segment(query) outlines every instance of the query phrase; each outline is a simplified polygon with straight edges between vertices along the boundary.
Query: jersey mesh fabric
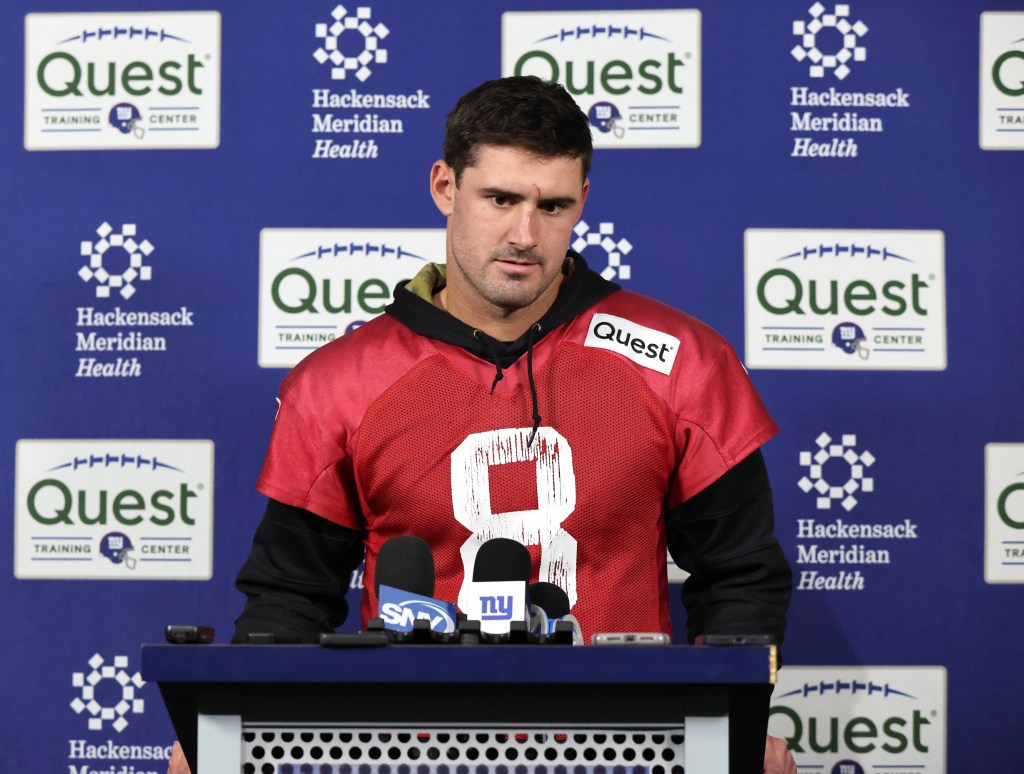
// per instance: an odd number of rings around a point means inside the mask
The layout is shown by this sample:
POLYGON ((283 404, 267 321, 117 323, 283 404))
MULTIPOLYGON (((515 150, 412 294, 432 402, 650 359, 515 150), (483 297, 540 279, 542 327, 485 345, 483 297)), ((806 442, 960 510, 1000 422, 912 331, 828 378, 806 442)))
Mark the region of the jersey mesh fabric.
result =
MULTIPOLYGON (((576 345, 564 346, 534 374, 544 425, 557 431, 571 450, 576 505, 568 515, 536 512, 550 481, 538 480, 538 464, 532 459, 488 465, 485 474, 490 513, 479 514, 475 532, 463 524, 467 516, 456 518, 453 500, 452 454, 470 435, 531 426, 531 398, 525 383, 504 394, 489 394, 489 387, 469 377, 442 355, 424 361, 393 385, 368 410, 355 443, 354 461, 369 532, 363 617, 374 614, 373 571, 377 552, 385 540, 400 534, 415 533, 432 545, 437 575, 435 596, 455 602, 465 574, 459 548, 470 538, 511 537, 528 546, 533 560, 532 581, 547 580, 564 586, 563 578, 539 577, 542 548, 529 526, 517 531, 501 513, 534 512, 524 519, 545 534, 560 528, 576 541, 576 561, 564 569, 574 576, 578 600, 572 610, 588 640, 593 633, 607 631, 670 631, 665 571, 664 496, 677 461, 666 428, 665 409, 634 370, 614 355, 576 345)), ((542 433, 533 441, 541 458, 550 452, 542 433)))
POLYGON ((542 426, 531 448, 525 445, 533 419, 525 355, 512 364, 490 394, 495 368, 459 346, 428 337, 385 315, 312 353, 282 382, 280 410, 257 489, 270 497, 367 533, 367 571, 362 610, 364 619, 377 611, 372 591, 376 553, 385 540, 400 534, 418 535, 431 543, 438 572, 437 596, 455 602, 463 579, 462 545, 507 536, 529 546, 536 580, 545 556, 552 565, 542 578, 565 588, 575 568, 574 613, 587 633, 636 630, 669 632, 663 518, 666 511, 693 496, 777 432, 732 349, 711 329, 679 311, 634 294, 619 290, 544 336, 532 349, 542 426), (679 338, 679 349, 668 375, 613 352, 585 344, 596 312, 679 338))

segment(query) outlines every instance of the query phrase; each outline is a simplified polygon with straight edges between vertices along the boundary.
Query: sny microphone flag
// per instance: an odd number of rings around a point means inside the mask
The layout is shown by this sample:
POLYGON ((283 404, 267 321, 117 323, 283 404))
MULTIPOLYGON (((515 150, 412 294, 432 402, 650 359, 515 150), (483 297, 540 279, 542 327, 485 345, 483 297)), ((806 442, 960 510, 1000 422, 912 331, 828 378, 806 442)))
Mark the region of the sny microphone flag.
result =
POLYGON ((455 605, 439 600, 399 589, 382 583, 379 588, 379 617, 383 620, 386 629, 402 632, 413 630, 415 620, 425 619, 430 621, 432 631, 450 633, 455 632, 456 610, 455 605))

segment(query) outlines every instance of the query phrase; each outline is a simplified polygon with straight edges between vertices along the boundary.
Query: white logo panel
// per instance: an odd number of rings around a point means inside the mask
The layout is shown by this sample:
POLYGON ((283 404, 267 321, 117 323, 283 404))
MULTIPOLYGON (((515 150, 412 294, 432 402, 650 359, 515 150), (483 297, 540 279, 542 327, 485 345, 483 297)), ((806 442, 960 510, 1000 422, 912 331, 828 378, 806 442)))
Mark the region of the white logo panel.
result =
POLYGON ((259 365, 268 368, 290 368, 314 349, 354 329, 383 312, 392 299, 395 286, 410 279, 428 262, 445 263, 445 229, 266 229, 260 234, 259 365))
POLYGON ((143 580, 155 579, 206 580, 212 576, 213 442, 206 440, 22 440, 16 444, 15 576, 19 578, 143 580))
POLYGON ((129 13, 32 13, 25 16, 25 147, 29 150, 81 150, 215 148, 219 146, 220 114, 220 14, 216 12, 133 12, 129 13))
POLYGON ((985 446, 985 580, 989 583, 1024 583, 1024 444, 1008 444, 992 443, 985 446))
POLYGON ((986 12, 981 15, 979 137, 979 144, 982 149, 1024 150, 1024 12, 986 12))
POLYGON ((780 671, 771 702, 768 733, 786 740, 800 768, 838 774, 911 770, 925 774, 942 774, 946 771, 947 681, 944 667, 888 667, 884 666, 824 667, 784 667, 780 671))
POLYGON ((701 73, 701 18, 699 10, 660 10, 559 12, 506 12, 502 18, 502 76, 534 75, 548 82, 560 82, 588 116, 597 148, 698 147, 701 140, 700 93, 701 73))
POLYGON ((753 368, 900 370, 943 370, 946 366, 946 340, 944 234, 940 231, 748 229, 745 234, 746 366, 753 368))

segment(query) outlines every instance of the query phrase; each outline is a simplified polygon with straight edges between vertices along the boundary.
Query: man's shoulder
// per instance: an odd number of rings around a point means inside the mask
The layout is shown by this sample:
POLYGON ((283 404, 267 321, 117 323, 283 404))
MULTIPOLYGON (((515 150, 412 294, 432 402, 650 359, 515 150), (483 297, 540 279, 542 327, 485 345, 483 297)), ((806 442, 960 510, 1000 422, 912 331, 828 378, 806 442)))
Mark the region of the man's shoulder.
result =
POLYGON ((292 389, 301 384, 313 387, 329 387, 336 390, 359 384, 365 387, 371 384, 381 387, 394 381, 420 361, 437 353, 428 339, 415 333, 388 315, 381 315, 313 351, 297 364, 285 379, 285 385, 292 389))
POLYGON ((695 349, 701 352, 717 352, 729 344, 715 329, 693 316, 662 302, 641 294, 625 290, 619 290, 594 305, 590 310, 593 314, 588 325, 589 332, 593 333, 596 325, 602 321, 607 322, 602 333, 607 333, 607 323, 614 325, 615 321, 606 319, 612 317, 677 339, 687 344, 686 349, 693 353, 695 349))

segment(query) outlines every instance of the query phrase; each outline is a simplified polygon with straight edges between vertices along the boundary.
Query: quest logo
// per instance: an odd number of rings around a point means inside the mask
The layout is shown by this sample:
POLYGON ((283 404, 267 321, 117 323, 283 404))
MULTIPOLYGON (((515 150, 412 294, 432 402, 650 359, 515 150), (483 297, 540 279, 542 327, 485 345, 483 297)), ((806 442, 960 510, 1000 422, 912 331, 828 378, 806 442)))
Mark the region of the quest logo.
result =
POLYGON ((989 583, 1024 583, 1024 444, 990 443, 985 446, 985 580, 989 583))
POLYGON ((1024 150, 1024 12, 987 12, 981 14, 979 137, 980 148, 988 150, 1024 150))
POLYGON ((943 370, 946 366, 946 341, 944 235, 941 231, 901 231, 748 229, 745 234, 745 271, 746 365, 751 368, 874 370, 943 370))
POLYGON ((30 13, 25 16, 25 110, 24 143, 27 150, 86 150, 216 148, 219 144, 220 118, 220 14, 216 12, 136 12, 128 13, 30 13))
POLYGON ((768 734, 785 739, 800 768, 838 774, 897 771, 946 772, 946 670, 941 667, 826 667, 785 667, 780 670, 769 712, 768 734))
POLYGON ((680 347, 679 339, 666 333, 637 324, 627 319, 608 314, 596 313, 593 317, 583 346, 604 349, 621 355, 640 365, 667 375, 670 374, 680 347))
POLYGON ((213 442, 204 440, 21 440, 16 444, 15 576, 22 579, 205 580, 212 576, 213 442))
POLYGON ((445 229, 266 229, 260 233, 260 275, 258 363, 264 368, 291 368, 312 350, 356 328, 381 313, 390 302, 397 285, 411 278, 428 262, 443 263, 445 258, 445 229))
POLYGON ((593 130, 595 148, 698 147, 701 141, 700 85, 701 81, 701 16, 698 10, 658 10, 562 12, 507 12, 502 15, 502 76, 533 75, 550 82, 560 82, 588 116, 593 130))

